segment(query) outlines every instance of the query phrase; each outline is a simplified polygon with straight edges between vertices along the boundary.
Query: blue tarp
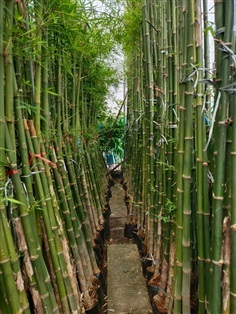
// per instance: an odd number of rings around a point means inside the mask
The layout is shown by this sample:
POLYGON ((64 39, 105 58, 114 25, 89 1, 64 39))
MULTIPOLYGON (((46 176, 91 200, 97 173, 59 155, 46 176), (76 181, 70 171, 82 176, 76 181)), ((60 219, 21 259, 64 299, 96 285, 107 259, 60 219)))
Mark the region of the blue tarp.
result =
POLYGON ((107 164, 110 165, 114 164, 115 162, 114 154, 112 153, 107 153, 107 164))

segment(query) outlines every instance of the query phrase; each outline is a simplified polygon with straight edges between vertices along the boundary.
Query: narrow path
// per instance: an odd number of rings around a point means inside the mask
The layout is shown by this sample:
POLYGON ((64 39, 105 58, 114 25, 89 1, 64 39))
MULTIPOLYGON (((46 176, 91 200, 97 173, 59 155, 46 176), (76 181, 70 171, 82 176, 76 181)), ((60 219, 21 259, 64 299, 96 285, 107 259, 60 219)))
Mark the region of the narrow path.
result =
POLYGON ((127 211, 126 206, 124 201, 125 193, 122 187, 122 185, 118 184, 117 184, 112 187, 112 196, 109 202, 111 210, 110 223, 110 243, 120 243, 118 244, 125 243, 135 243, 133 239, 129 239, 125 237, 124 236, 124 228, 127 217, 127 211))
POLYGON ((146 283, 142 273, 140 257, 137 247, 133 239, 124 238, 124 228, 126 220, 126 207, 124 201, 124 197, 125 195, 121 185, 117 184, 112 189, 112 197, 110 201, 111 212, 110 223, 111 232, 110 237, 110 243, 107 247, 107 274, 108 292, 107 303, 108 301, 107 313, 124 314, 132 313, 135 314, 148 314, 152 313, 146 286, 146 283))

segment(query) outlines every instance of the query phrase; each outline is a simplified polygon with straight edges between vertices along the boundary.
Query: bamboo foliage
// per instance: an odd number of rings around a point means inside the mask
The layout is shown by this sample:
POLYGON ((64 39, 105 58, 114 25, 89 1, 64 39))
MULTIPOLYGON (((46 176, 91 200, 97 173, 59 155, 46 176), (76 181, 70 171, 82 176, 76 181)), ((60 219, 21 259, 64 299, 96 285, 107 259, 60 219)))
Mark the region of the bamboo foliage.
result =
MULTIPOLYGON (((0 287, 0 313, 82 313, 97 306, 101 272, 99 259, 95 251, 95 242, 103 229, 105 204, 103 199, 105 194, 105 166, 99 145, 97 133, 98 118, 103 110, 108 83, 115 80, 114 74, 103 60, 113 48, 112 35, 102 27, 97 25, 97 19, 83 2, 65 1, 8 1, 0 2, 0 81, 1 85, 0 112, 0 222, 1 226, 0 287), (103 40, 98 37, 97 27, 104 33, 103 40), (96 158, 96 163, 92 163, 90 155, 96 158)), ((110 25, 103 16, 104 25, 110 25)))

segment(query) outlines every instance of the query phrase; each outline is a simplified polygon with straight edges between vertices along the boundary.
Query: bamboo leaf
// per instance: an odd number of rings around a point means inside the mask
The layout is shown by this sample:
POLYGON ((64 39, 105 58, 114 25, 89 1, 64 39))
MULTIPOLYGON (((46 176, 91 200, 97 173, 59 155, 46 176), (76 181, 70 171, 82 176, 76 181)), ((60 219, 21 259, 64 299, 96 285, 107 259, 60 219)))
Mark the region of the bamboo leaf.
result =
POLYGON ((7 197, 6 196, 5 201, 8 201, 12 203, 16 204, 20 205, 18 204, 24 205, 25 205, 25 204, 13 198, 7 197))

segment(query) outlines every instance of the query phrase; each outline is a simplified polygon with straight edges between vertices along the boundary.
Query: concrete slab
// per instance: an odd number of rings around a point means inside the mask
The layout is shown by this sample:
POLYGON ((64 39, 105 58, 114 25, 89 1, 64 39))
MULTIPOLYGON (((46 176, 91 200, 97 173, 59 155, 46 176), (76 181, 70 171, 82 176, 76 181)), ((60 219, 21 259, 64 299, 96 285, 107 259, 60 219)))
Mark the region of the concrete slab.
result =
POLYGON ((110 239, 112 243, 134 243, 134 241, 130 239, 124 237, 124 232, 125 224, 127 221, 127 211, 126 206, 124 202, 125 193, 121 185, 119 184, 114 185, 111 190, 112 192, 112 197, 109 202, 111 210, 110 223, 110 239))
POLYGON ((107 312, 109 314, 113 313, 118 314, 126 314, 130 313, 137 314, 148 314, 152 313, 146 286, 145 280, 142 274, 141 264, 137 246, 134 244, 110 244, 107 248, 107 268, 108 294, 107 299, 108 303, 107 312))
POLYGON ((127 215, 127 210, 124 201, 125 193, 121 185, 117 184, 111 188, 112 196, 109 202, 111 209, 111 218, 124 217, 128 216, 127 215))

